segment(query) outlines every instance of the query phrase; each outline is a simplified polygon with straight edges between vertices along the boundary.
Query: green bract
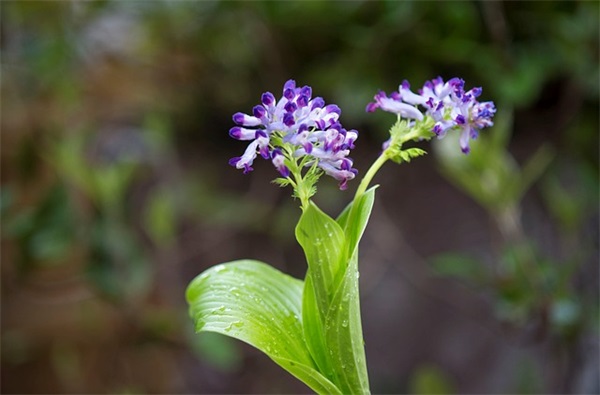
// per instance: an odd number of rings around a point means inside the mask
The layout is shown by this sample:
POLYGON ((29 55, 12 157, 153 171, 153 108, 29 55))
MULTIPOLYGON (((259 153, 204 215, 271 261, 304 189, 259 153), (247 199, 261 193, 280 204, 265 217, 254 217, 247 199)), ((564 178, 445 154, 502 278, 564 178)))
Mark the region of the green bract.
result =
POLYGON ((369 393, 369 389, 360 316, 358 284, 358 244, 366 226, 373 205, 375 188, 371 188, 348 206, 336 221, 324 213, 312 202, 305 209, 296 228, 296 237, 304 250, 308 264, 308 271, 304 282, 293 278, 262 262, 251 260, 234 261, 212 267, 194 279, 189 286, 186 295, 197 331, 212 331, 236 338, 252 345, 267 354, 272 360, 320 394, 369 393))

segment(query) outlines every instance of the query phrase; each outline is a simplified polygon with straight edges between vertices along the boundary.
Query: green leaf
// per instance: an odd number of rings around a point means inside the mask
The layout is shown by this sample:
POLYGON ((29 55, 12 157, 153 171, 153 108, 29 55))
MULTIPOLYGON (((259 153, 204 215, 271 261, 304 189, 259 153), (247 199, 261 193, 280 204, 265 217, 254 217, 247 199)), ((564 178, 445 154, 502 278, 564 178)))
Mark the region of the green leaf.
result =
POLYGON ((394 155, 389 158, 396 163, 400 164, 403 162, 410 162, 414 158, 425 155, 427 152, 421 149, 417 148, 410 148, 399 151, 394 155))
POLYGON ((345 239, 343 231, 337 222, 321 211, 314 203, 312 201, 303 213, 296 228, 296 237, 305 253, 309 268, 306 277, 304 291, 302 312, 304 332, 309 350, 320 371, 324 373, 329 380, 337 382, 328 351, 325 328, 326 314, 329 309, 331 300, 343 273, 345 239))
POLYGON ((325 313, 328 302, 332 298, 340 278, 344 270, 344 232, 338 223, 322 211, 311 201, 303 213, 295 230, 297 240, 304 250, 315 288, 316 296, 320 304, 320 310, 325 313))
POLYGON ((326 339, 325 326, 325 314, 327 310, 320 310, 319 304, 312 278, 310 269, 306 276, 303 294, 302 315, 304 335, 306 339, 309 350, 320 371, 331 381, 335 383, 338 382, 334 369, 331 362, 326 339))
POLYGON ((336 220, 343 229, 346 235, 348 250, 348 256, 351 256, 355 254, 358 247, 358 244, 364 232, 370 216, 374 202, 375 190, 379 187, 376 185, 367 190, 365 193, 346 207, 336 220), (356 206, 353 212, 351 214, 351 207, 356 206))
POLYGON ((371 188, 344 211, 336 222, 316 207, 312 202, 303 214, 296 230, 297 237, 305 252, 309 265, 309 269, 305 282, 303 305, 303 319, 304 331, 311 354, 321 371, 345 393, 369 393, 369 389, 360 316, 357 258, 358 244, 366 226, 373 204, 375 188, 371 188), (326 281, 327 276, 331 277, 333 281, 326 281))
POLYGON ((303 332, 301 317, 303 282, 293 278, 262 262, 251 260, 241 260, 214 266, 195 278, 188 287, 186 295, 190 308, 190 314, 195 324, 196 331, 209 331, 223 334, 243 341, 262 351, 278 364, 318 393, 340 394, 340 390, 319 372, 308 350, 303 332))
POLYGON ((341 388, 344 393, 358 393, 365 394, 370 393, 366 365, 360 310, 358 279, 358 261, 356 253, 350 261, 342 283, 331 304, 326 317, 326 339, 332 366, 334 367, 337 378, 336 384, 341 388))

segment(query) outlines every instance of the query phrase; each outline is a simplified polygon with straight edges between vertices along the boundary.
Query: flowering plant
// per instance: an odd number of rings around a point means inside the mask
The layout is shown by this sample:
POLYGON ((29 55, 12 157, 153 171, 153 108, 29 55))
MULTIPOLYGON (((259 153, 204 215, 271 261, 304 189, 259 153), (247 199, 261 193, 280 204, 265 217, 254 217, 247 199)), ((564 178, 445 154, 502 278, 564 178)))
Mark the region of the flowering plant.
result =
POLYGON ((294 196, 300 200, 302 213, 294 233, 305 254, 308 268, 304 281, 293 278, 264 263, 254 260, 241 260, 215 265, 190 282, 186 295, 197 331, 211 331, 227 335, 249 343, 262 351, 278 364, 318 393, 336 394, 347 393, 370 393, 360 315, 358 276, 358 244, 366 227, 374 201, 376 186, 367 189, 376 173, 386 161, 406 162, 425 153, 422 149, 402 147, 407 142, 442 138, 448 133, 461 132, 460 147, 463 153, 469 153, 469 141, 477 136, 479 130, 492 125, 495 108, 493 102, 478 102, 481 88, 464 91, 464 80, 454 78, 446 82, 439 78, 427 82, 418 93, 412 92, 406 80, 390 95, 380 91, 366 107, 368 113, 379 109, 397 114, 397 120, 390 130, 390 138, 384 143, 382 152, 362 178, 352 201, 335 220, 326 214, 309 199, 316 193, 316 183, 324 173, 339 181, 340 189, 346 189, 348 182, 359 174, 348 156, 358 137, 356 130, 346 130, 339 121, 341 110, 334 104, 326 105, 321 97, 312 98, 312 90, 309 86, 298 87, 292 79, 285 83, 282 96, 278 101, 270 91, 262 95, 261 104, 254 107, 251 115, 237 112, 232 119, 237 125, 229 131, 233 138, 250 142, 242 156, 231 159, 230 164, 248 174, 257 155, 272 161, 280 176, 274 181, 282 186, 292 186, 294 196))

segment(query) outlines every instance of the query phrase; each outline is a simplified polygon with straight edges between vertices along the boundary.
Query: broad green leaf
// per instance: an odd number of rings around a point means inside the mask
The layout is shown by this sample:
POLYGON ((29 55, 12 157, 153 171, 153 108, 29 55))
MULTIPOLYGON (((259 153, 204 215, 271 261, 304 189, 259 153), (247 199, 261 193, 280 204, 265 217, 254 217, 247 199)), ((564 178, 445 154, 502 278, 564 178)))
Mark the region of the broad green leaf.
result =
POLYGON ((348 250, 348 256, 352 256, 357 252, 358 244, 364 232, 370 216, 374 202, 375 191, 379 186, 373 186, 357 199, 346 207, 337 219, 338 224, 343 228, 346 235, 348 250), (352 207, 356 205, 356 209, 352 207))
POLYGON ((302 314, 307 345, 314 360, 321 372, 325 374, 327 378, 335 382, 334 369, 329 358, 325 329, 325 317, 338 284, 344 271, 344 233, 340 226, 331 218, 320 210, 314 203, 311 203, 303 213, 296 228, 296 237, 305 253, 309 268, 305 282, 302 314))
POLYGON ((312 278, 320 311, 325 312, 328 301, 332 298, 338 283, 344 271, 344 232, 337 222, 323 212, 312 201, 303 213, 295 230, 297 240, 304 250, 312 278))
POLYGON ((340 394, 340 390, 319 372, 309 353, 303 333, 301 318, 303 282, 293 278, 262 262, 251 260, 241 260, 214 266, 195 278, 188 287, 186 295, 190 308, 190 314, 195 324, 196 331, 209 331, 223 334, 243 341, 262 351, 274 361, 318 393, 340 394))
POLYGON ((325 325, 325 314, 327 310, 323 311, 319 310, 319 305, 310 270, 308 270, 305 280, 303 296, 302 314, 304 334, 311 354, 320 371, 331 381, 335 383, 338 382, 335 370, 332 364, 326 340, 325 325))
POLYGON ((340 217, 340 225, 312 204, 303 214, 296 231, 297 237, 305 252, 310 267, 305 282, 303 305, 303 317, 304 331, 312 357, 326 377, 337 385, 343 393, 369 393, 360 314, 357 261, 357 246, 366 225, 373 204, 374 187, 356 200, 356 207, 347 209, 340 217), (323 281, 330 267, 339 263, 333 282, 323 281), (326 244, 322 242, 324 229, 335 229, 336 233, 328 234, 329 238, 326 244), (340 261, 331 261, 339 256, 340 261), (337 255, 331 255, 332 250, 337 255))
POLYGON ((367 373, 360 311, 358 277, 358 261, 356 253, 350 261, 342 283, 337 291, 331 304, 326 319, 326 340, 331 359, 331 364, 335 370, 337 378, 336 384, 341 388, 344 393, 358 393, 365 394, 369 393, 368 373, 367 373))

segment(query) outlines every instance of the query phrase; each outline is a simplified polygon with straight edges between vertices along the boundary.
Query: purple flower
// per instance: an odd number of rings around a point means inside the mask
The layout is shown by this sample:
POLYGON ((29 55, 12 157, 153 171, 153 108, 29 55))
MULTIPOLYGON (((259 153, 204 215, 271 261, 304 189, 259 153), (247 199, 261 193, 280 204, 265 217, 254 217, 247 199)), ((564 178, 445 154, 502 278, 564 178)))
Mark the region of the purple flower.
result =
POLYGON ((253 108, 252 115, 239 112, 233 115, 233 121, 238 125, 230 129, 229 135, 238 140, 251 141, 241 157, 232 158, 229 163, 239 169, 243 169, 245 173, 252 171, 253 160, 260 154, 264 159, 271 159, 272 163, 283 177, 288 177, 290 173, 286 160, 299 160, 307 155, 308 159, 302 163, 307 166, 315 164, 327 174, 339 180, 341 189, 345 188, 347 181, 355 177, 356 170, 352 168, 352 161, 347 157, 358 136, 356 130, 345 130, 339 122, 341 111, 336 104, 326 105, 321 97, 312 98, 312 88, 308 86, 297 87, 294 80, 288 80, 283 87, 282 97, 278 100, 268 91, 261 96, 261 103, 253 108), (286 158, 288 152, 293 153, 293 158, 286 158))
POLYGON ((374 96, 375 101, 367 105, 366 111, 371 112, 378 108, 390 112, 398 114, 400 117, 422 121, 427 117, 433 118, 434 124, 431 130, 438 138, 443 138, 449 131, 454 130, 461 131, 460 144, 463 153, 468 153, 470 149, 469 144, 470 140, 476 138, 480 129, 494 125, 492 119, 496 110, 493 102, 480 102, 476 99, 481 95, 482 88, 474 88, 468 91, 464 92, 464 80, 454 77, 445 83, 441 77, 426 82, 422 88, 416 93, 412 92, 409 84, 406 80, 401 83, 397 92, 393 92, 389 98, 383 91, 374 96))
POLYGON ((366 112, 374 112, 378 107, 385 111, 395 113, 402 117, 421 120, 423 119, 423 114, 414 106, 412 104, 403 102, 401 96, 396 92, 392 93, 388 98, 386 92, 381 91, 374 96, 375 102, 369 103, 366 108, 366 112))

